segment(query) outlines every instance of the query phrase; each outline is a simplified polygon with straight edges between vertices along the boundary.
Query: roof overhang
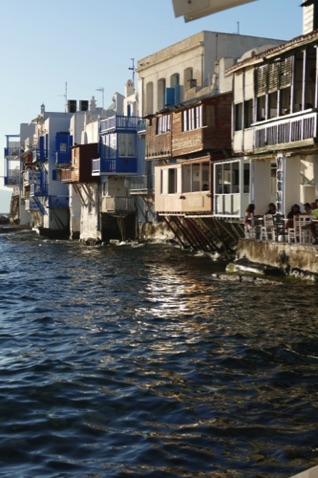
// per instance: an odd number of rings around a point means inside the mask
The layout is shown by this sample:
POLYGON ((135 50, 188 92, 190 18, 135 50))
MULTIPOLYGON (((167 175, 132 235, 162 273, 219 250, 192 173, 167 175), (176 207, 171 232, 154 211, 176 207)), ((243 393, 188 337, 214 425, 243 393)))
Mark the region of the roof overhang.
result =
POLYGON ((257 0, 187 0, 172 0, 174 11, 175 17, 183 16, 186 23, 187 22, 212 14, 231 8, 239 6, 257 0))

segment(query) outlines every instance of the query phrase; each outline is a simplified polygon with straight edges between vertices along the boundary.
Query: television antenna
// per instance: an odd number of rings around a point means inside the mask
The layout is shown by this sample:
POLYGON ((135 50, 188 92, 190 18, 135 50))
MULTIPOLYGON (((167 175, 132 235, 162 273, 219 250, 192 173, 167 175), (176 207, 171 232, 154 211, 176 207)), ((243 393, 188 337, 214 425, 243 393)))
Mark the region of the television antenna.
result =
POLYGON ((104 110, 104 88, 102 87, 98 88, 97 87, 96 91, 102 92, 102 107, 104 110))
POLYGON ((134 85, 135 83, 135 69, 134 58, 131 58, 132 64, 132 66, 127 69, 132 70, 132 80, 134 85))
POLYGON ((68 107, 67 103, 68 99, 67 101, 67 82, 65 82, 65 93, 62 95, 57 95, 59 96, 63 96, 65 100, 65 112, 67 112, 67 105, 68 107))

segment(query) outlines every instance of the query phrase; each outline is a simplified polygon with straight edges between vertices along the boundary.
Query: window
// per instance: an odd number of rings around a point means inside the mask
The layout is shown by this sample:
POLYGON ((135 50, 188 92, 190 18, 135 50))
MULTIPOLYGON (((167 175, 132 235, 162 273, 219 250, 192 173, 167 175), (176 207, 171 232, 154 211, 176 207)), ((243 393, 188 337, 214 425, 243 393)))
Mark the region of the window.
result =
POLYGON ((244 182, 244 193, 249 193, 250 189, 250 168, 249 164, 244 164, 243 180, 244 182))
POLYGON ((191 88, 192 84, 193 76, 193 68, 190 67, 184 70, 184 84, 186 89, 187 89, 191 88))
POLYGON ((276 185, 277 181, 277 167, 276 163, 271 163, 271 171, 270 188, 270 192, 271 194, 275 194, 277 189, 276 185))
POLYGON ((277 91, 275 91, 270 94, 269 95, 269 118, 273 118, 277 117, 277 91))
POLYGON ((131 157, 135 156, 135 136, 132 134, 122 133, 118 133, 118 156, 121 157, 131 157))
MULTIPOLYGON (((217 194, 235 194, 240 193, 240 161, 232 161, 230 162, 223 162, 215 165, 215 181, 216 179, 215 189, 217 194)), ((247 163, 244 167, 244 192, 249 192, 249 166, 247 163)))
POLYGON ((204 162, 204 163, 184 165, 182 167, 182 192, 187 192, 210 191, 210 166, 208 162, 204 162))
POLYGON ((165 106, 165 103, 166 83, 165 79, 160 79, 158 82, 157 101, 158 108, 157 109, 158 111, 162 110, 165 106))
POLYGON ((203 124, 203 110, 202 105, 200 105, 183 111, 183 122, 182 129, 184 132, 200 128, 202 128, 203 124))
POLYGON ((177 192, 177 169, 175 168, 168 170, 168 194, 172 194, 177 192))
POLYGON ((153 84, 152 82, 148 82, 146 86, 146 93, 145 106, 145 110, 146 114, 151 114, 154 112, 153 109, 153 84))
POLYGON ((177 73, 173 74, 170 78, 170 86, 174 88, 175 86, 179 85, 180 81, 179 80, 179 75, 180 74, 177 73))
POLYGON ((241 103, 235 105, 235 131, 243 130, 242 129, 242 122, 243 104, 241 103))
POLYGON ((171 128, 171 119, 170 115, 163 115, 165 116, 160 116, 157 118, 156 133, 158 135, 168 132, 171 128))
POLYGON ((253 121, 253 100, 249 100, 244 102, 244 128, 248 128, 252 125, 253 121))
POLYGON ((189 165, 187 165, 182 167, 182 191, 185 192, 191 192, 191 166, 189 165))
POLYGON ((192 191, 194 192, 199 191, 201 190, 200 185, 200 165, 198 164, 192 166, 192 191))
POLYGON ((257 121, 264 121, 266 117, 266 111, 265 107, 266 103, 266 97, 265 95, 257 98, 257 121))

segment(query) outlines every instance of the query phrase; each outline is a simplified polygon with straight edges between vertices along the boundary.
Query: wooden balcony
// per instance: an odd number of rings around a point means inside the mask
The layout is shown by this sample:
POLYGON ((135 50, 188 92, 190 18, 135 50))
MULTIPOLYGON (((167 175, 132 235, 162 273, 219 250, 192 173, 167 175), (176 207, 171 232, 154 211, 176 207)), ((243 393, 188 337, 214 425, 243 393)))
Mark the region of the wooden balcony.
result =
POLYGON ((212 195, 207 191, 200 191, 198 192, 184 193, 164 194, 156 195, 155 200, 155 209, 160 214, 182 214, 186 213, 199 214, 212 214, 212 195))
POLYGON ((285 149, 288 142, 288 148, 296 148, 313 145, 317 137, 317 119, 318 113, 315 111, 309 110, 311 111, 303 111, 288 115, 285 116, 278 119, 265 121, 254 125, 254 152, 261 152, 281 149, 285 149))
MULTIPOLYGON (((70 169, 62 169, 61 172, 60 179, 61 177, 61 182, 63 182, 68 183, 73 182, 73 171, 70 169)), ((78 177, 77 180, 78 182, 78 177)))
POLYGON ((171 132, 167 132, 162 134, 156 135, 148 128, 147 131, 146 149, 145 158, 146 160, 150 160, 168 158, 171 156, 171 132))

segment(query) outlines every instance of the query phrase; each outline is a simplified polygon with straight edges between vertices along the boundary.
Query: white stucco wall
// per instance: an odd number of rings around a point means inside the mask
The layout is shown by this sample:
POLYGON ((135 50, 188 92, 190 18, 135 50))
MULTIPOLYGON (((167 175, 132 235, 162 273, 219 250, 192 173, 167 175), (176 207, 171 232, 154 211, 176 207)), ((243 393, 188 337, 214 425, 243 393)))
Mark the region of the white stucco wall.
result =
POLYGON ((239 59, 245 52, 261 45, 278 44, 282 42, 281 40, 235 34, 220 33, 203 31, 177 43, 144 58, 138 61, 136 70, 139 79, 138 86, 140 109, 142 116, 146 113, 146 89, 149 82, 153 82, 153 91, 154 105, 152 113, 158 112, 158 82, 161 78, 166 80, 166 88, 171 86, 171 76, 179 73, 180 85, 184 88, 188 85, 184 85, 184 71, 190 67, 193 69, 193 78, 197 80, 197 90, 211 85, 216 63, 218 66, 218 72, 220 85, 219 88, 221 92, 231 91, 232 87, 231 81, 227 78, 221 77, 222 70, 219 67, 219 63, 222 58, 226 58, 228 62, 239 59))
POLYGON ((90 196, 93 198, 93 202, 91 199, 86 193, 85 188, 81 188, 82 195, 86 204, 81 206, 80 230, 80 240, 84 241, 93 240, 101 240, 101 234, 99 222, 99 204, 98 191, 99 189, 97 184, 89 185, 90 196))

